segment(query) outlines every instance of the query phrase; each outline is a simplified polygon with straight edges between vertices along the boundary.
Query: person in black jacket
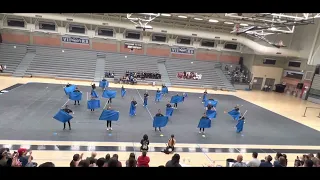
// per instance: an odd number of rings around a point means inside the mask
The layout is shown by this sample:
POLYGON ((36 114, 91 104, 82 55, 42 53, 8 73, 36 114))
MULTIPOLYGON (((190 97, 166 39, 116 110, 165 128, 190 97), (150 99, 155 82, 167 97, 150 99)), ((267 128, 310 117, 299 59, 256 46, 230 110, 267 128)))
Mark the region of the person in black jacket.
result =
MULTIPOLYGON (((68 105, 66 105, 64 109, 61 109, 64 111, 69 114, 74 112, 72 110, 68 108, 68 105)), ((69 130, 71 130, 71 126, 70 121, 66 121, 68 122, 69 130)), ((63 130, 65 130, 66 123, 64 123, 64 127, 63 130)))
POLYGON ((261 162, 259 167, 273 167, 272 162, 271 164, 272 158, 269 154, 265 159, 265 162, 261 162))
POLYGON ((141 143, 140 151, 148 151, 148 148, 149 142, 147 134, 146 133, 143 137, 143 138, 140 143, 141 143))
MULTIPOLYGON (((75 104, 76 106, 77 101, 79 106, 80 105, 79 100, 75 100, 74 106, 75 104)), ((77 86, 76 89, 72 92, 80 92, 77 86)))

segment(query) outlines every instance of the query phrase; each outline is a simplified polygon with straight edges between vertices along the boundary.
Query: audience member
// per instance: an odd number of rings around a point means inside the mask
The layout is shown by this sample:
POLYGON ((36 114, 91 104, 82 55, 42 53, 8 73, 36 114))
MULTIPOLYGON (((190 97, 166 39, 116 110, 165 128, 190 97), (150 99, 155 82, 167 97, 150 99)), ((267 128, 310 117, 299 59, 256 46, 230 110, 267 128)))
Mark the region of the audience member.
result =
POLYGON ((258 155, 258 153, 257 152, 253 152, 252 155, 253 159, 247 163, 247 166, 250 167, 259 167, 261 162, 261 161, 257 159, 258 155))
POLYGON ((304 164, 304 167, 313 167, 314 164, 312 160, 308 159, 307 159, 304 164))
POLYGON ((137 164, 138 167, 149 167, 150 158, 147 156, 147 151, 142 151, 142 155, 138 157, 137 164))
POLYGON ((269 156, 265 157, 265 162, 261 162, 259 166, 260 167, 273 167, 272 162, 271 164, 272 158, 272 156, 268 155, 269 156))
MULTIPOLYGON (((93 161, 95 164, 97 160, 96 158, 97 154, 96 152, 92 152, 91 155, 91 157, 87 157, 86 160, 90 161, 88 162, 93 161)), ((90 164, 91 164, 91 163, 90 162, 90 164)))
POLYGON ((83 152, 81 155, 77 154, 76 153, 73 157, 73 159, 70 163, 70 167, 78 167, 79 162, 82 160, 83 154, 83 152))
POLYGON ((42 164, 38 167, 55 167, 54 163, 50 162, 46 162, 42 164))
MULTIPOLYGON (((118 154, 114 154, 112 158, 110 159, 113 159, 117 161, 117 165, 118 167, 122 167, 122 163, 118 160, 118 154)), ((110 161, 110 160, 109 159, 109 161, 110 161)))
POLYGON ((180 162, 180 155, 179 154, 175 154, 171 157, 173 158, 167 162, 165 166, 166 167, 182 167, 179 162, 180 162))
POLYGON ((96 162, 97 167, 103 167, 107 161, 106 160, 105 158, 99 158, 96 162))
POLYGON ((77 168, 78 167, 89 167, 90 163, 88 160, 81 160, 78 164, 77 168))
POLYGON ((119 166, 119 164, 118 160, 117 160, 113 158, 111 158, 108 162, 107 167, 120 167, 122 166, 119 166))
POLYGON ((274 163, 274 167, 286 167, 286 159, 282 156, 281 155, 278 159, 278 163, 274 163))
POLYGON ((130 153, 129 159, 126 161, 126 167, 136 167, 137 166, 137 162, 135 156, 135 154, 134 153, 130 153))
POLYGON ((242 162, 243 160, 243 156, 242 155, 238 155, 237 158, 237 162, 236 162, 231 166, 234 167, 247 167, 246 163, 242 162))

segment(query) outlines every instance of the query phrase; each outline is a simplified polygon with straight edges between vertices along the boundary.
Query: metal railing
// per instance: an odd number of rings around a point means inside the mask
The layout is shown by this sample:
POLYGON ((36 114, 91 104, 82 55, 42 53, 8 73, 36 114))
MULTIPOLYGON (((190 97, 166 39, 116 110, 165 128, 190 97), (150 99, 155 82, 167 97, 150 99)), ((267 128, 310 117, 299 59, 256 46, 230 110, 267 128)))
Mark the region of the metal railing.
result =
MULTIPOLYGON (((304 112, 303 117, 306 117, 306 113, 308 109, 320 109, 319 107, 306 107, 304 112)), ((319 113, 317 117, 320 118, 320 110, 319 113)))

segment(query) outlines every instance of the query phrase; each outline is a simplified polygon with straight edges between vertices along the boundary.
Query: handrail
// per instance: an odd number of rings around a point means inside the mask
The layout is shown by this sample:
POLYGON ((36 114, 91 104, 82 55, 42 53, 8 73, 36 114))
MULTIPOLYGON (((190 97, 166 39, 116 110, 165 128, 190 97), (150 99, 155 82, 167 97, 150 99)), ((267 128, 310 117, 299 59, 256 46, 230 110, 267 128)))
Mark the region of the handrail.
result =
MULTIPOLYGON (((304 112, 303 117, 306 117, 306 113, 308 108, 319 109, 320 109, 319 107, 306 107, 304 112)), ((320 118, 320 111, 319 114, 317 117, 320 118)))

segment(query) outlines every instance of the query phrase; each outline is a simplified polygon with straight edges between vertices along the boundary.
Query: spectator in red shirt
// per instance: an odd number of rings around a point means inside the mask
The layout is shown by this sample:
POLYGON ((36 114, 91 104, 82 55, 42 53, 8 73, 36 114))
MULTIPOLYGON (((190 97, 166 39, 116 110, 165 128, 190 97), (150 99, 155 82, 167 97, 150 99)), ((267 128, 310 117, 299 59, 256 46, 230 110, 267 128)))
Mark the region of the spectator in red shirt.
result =
POLYGON ((147 151, 142 151, 142 155, 138 157, 137 166, 140 167, 149 167, 150 158, 147 156, 147 151))

